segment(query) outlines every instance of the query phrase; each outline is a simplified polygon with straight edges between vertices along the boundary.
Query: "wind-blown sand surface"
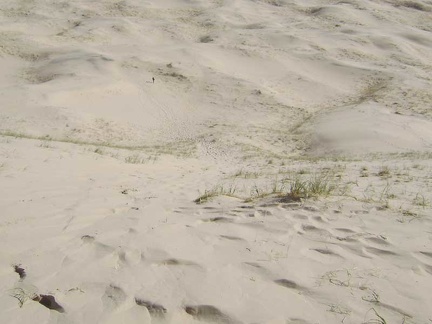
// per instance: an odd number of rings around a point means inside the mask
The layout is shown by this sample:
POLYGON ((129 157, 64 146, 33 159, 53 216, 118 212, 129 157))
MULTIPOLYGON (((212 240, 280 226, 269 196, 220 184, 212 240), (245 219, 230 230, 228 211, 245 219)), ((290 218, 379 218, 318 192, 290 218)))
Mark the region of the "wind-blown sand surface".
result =
POLYGON ((97 1, 1 0, 0 11, 0 323, 309 323, 431 323, 432 247, 432 1, 420 1, 180 0, 103 0, 97 1))

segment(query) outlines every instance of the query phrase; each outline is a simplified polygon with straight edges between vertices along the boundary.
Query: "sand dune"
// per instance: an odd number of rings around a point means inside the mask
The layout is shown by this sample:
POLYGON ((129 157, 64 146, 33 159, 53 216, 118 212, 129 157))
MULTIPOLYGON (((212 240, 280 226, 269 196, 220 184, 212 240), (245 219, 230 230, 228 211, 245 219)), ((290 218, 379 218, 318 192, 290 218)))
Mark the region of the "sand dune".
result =
POLYGON ((424 0, 413 1, 179 0, 103 0, 99 1, 3 0, 0 4, 0 209, 0 323, 309 323, 429 323, 432 319, 429 303, 432 286, 431 204, 432 166, 432 91, 432 2, 424 0))

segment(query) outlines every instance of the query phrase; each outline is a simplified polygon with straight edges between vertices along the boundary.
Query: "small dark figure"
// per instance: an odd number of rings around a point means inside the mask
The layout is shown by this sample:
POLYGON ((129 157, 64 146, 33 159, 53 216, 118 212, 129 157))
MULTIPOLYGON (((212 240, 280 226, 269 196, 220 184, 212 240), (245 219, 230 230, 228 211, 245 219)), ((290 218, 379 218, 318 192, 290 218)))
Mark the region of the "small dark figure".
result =
POLYGON ((152 78, 153 84, 155 82, 155 78, 153 76, 152 78))

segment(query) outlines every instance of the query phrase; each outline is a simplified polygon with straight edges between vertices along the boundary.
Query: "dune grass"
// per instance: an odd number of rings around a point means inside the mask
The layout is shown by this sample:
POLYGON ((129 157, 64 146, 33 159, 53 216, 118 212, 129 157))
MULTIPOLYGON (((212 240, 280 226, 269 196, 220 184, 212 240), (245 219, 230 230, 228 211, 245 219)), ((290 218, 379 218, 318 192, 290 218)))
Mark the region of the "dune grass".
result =
POLYGON ((310 174, 307 178, 301 174, 297 174, 289 178, 279 180, 275 179, 269 184, 255 184, 247 186, 240 192, 235 185, 231 184, 228 186, 218 185, 209 190, 205 190, 204 193, 194 200, 195 203, 201 204, 207 202, 213 198, 219 196, 229 196, 238 198, 248 202, 267 197, 273 197, 283 199, 298 201, 303 199, 307 199, 315 197, 326 197, 332 194, 337 187, 337 182, 334 176, 329 173, 310 174))

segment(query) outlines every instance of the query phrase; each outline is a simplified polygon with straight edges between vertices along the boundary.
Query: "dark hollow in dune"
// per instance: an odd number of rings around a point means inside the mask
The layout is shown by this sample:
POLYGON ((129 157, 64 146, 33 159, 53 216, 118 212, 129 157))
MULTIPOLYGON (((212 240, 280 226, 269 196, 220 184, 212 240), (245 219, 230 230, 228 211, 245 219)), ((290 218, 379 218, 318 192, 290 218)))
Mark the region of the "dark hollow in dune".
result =
POLYGON ((14 271, 19 275, 20 279, 24 279, 26 276, 26 274, 25 269, 21 268, 19 265, 15 265, 14 267, 14 271))
POLYGON ((137 298, 135 298, 135 301, 137 305, 146 307, 150 314, 150 315, 155 316, 163 316, 167 311, 165 307, 161 305, 157 304, 147 301, 137 298))
POLYGON ((292 289, 297 289, 299 286, 293 281, 286 279, 279 279, 274 281, 275 283, 284 287, 292 289))
POLYGON ((57 311, 61 313, 64 313, 65 311, 63 307, 56 302, 55 298, 51 295, 41 295, 37 297, 33 300, 37 301, 41 304, 49 309, 57 311))

